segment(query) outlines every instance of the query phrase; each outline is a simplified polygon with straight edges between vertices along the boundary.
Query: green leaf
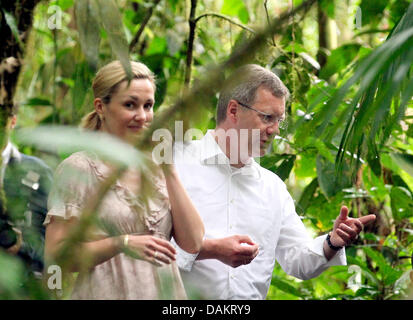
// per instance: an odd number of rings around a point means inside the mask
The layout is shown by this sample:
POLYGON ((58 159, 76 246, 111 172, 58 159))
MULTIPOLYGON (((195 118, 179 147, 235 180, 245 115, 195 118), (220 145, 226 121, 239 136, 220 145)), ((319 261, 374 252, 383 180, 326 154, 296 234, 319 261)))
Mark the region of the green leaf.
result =
POLYGON ((383 13, 386 7, 390 2, 387 0, 362 0, 360 4, 360 6, 362 14, 362 25, 375 24, 377 24, 383 16, 383 13))
POLYGON ((70 8, 74 5, 74 0, 58 0, 56 4, 64 11, 70 8))
POLYGON ((400 277, 403 272, 395 269, 389 264, 381 253, 371 248, 367 247, 363 247, 363 249, 370 258, 376 263, 379 268, 379 272, 385 285, 391 285, 400 278, 400 277))
POLYGON ((11 14, 5 11, 3 11, 6 22, 12 32, 12 33, 20 47, 23 51, 24 48, 23 44, 20 39, 19 32, 16 22, 15 17, 11 14))
POLYGON ((303 298, 304 297, 300 290, 296 288, 291 285, 286 281, 278 277, 273 275, 272 278, 271 284, 275 286, 276 288, 285 292, 293 295, 299 297, 303 298))
POLYGON ((282 154, 281 155, 277 154, 271 154, 261 158, 260 161, 260 165, 269 170, 275 173, 284 181, 288 178, 293 167, 295 159, 296 159, 296 155, 282 154), (281 159, 281 163, 277 164, 279 163, 281 159))
POLYGON ((82 105, 83 106, 87 92, 91 87, 91 77, 92 73, 89 69, 87 64, 85 62, 76 64, 74 77, 75 81, 73 90, 71 90, 72 94, 72 98, 74 109, 77 111, 81 110, 82 105))
POLYGON ((241 0, 224 0, 223 5, 221 9, 221 13, 224 14, 231 16, 237 16, 243 24, 244 23, 248 23, 249 19, 249 14, 247 9, 243 1, 241 0))
MULTIPOLYGON (((359 266, 362 270, 362 275, 366 277, 370 283, 377 287, 379 286, 379 279, 378 279, 376 274, 369 269, 366 265, 365 261, 360 259, 361 258, 351 256, 347 256, 347 261, 348 265, 354 264, 359 266)), ((367 247, 362 247, 365 248, 369 248, 367 247)))
POLYGON ((413 215, 413 202, 411 193, 406 188, 400 187, 392 187, 390 195, 391 201, 391 205, 393 216, 393 218, 399 221, 403 219, 407 218, 413 215))
POLYGON ((24 267, 19 259, 6 253, 2 250, 0 250, 0 270, 3 270, 0 273, 0 293, 4 293, 2 291, 8 292, 12 295, 16 294, 20 288, 22 279, 23 279, 24 267))
POLYGON ((172 8, 174 12, 176 11, 176 7, 179 2, 179 0, 168 0, 168 2, 172 8))
POLYGON ((280 154, 276 154, 272 153, 274 154, 268 154, 264 156, 259 159, 260 163, 261 166, 269 170, 274 172, 275 171, 277 167, 277 163, 281 160, 284 159, 285 155, 280 154))
POLYGON ((405 171, 410 175, 413 177, 413 156, 408 154, 400 153, 391 153, 390 155, 393 160, 405 171))
POLYGON ((362 61, 355 71, 354 75, 342 86, 339 89, 319 113, 317 113, 315 117, 316 123, 320 122, 321 124, 316 130, 316 136, 320 136, 324 131, 333 116, 335 111, 343 100, 348 91, 357 81, 361 80, 360 88, 356 95, 348 107, 350 110, 354 110, 363 94, 369 89, 371 84, 375 81, 378 74, 394 60, 396 51, 400 55, 400 47, 408 48, 410 43, 413 43, 413 29, 407 29, 393 37, 371 53, 367 58, 362 61))
POLYGON ((315 177, 312 181, 304 190, 297 205, 296 206, 298 215, 299 214, 304 214, 314 198, 314 194, 317 189, 319 185, 317 177, 316 179, 315 177))
POLYGON ((129 54, 129 47, 126 38, 125 32, 123 28, 122 17, 119 11, 119 9, 114 0, 95 0, 98 7, 98 11, 101 23, 104 29, 107 34, 108 39, 113 52, 117 58, 121 63, 129 80, 133 79, 133 75, 130 63, 129 54))
POLYGON ((36 97, 28 99, 25 103, 24 101, 23 105, 30 106, 52 106, 52 103, 47 98, 37 97, 36 97))
POLYGON ((373 172, 377 177, 381 177, 382 169, 380 159, 380 155, 375 144, 369 142, 369 146, 367 156, 367 160, 373 172))
POLYGON ((124 166, 136 166, 145 169, 145 155, 137 149, 113 136, 102 132, 96 132, 82 131, 77 128, 62 126, 40 126, 36 128, 27 128, 16 130, 15 135, 16 139, 22 144, 36 146, 37 149, 55 154, 61 152, 68 154, 79 151, 88 150, 94 152, 103 159, 124 166))
POLYGON ((151 42, 149 47, 146 52, 146 55, 149 56, 159 54, 165 54, 167 50, 167 45, 168 47, 167 40, 163 37, 155 37, 151 42))
POLYGON ((295 175, 300 179, 309 177, 312 178, 316 176, 316 155, 312 153, 306 153, 302 152, 297 158, 295 162, 294 171, 295 175))
POLYGON ((329 18, 333 19, 337 18, 335 16, 335 1, 327 0, 322 0, 318 2, 320 3, 320 5, 323 10, 328 16, 329 18))
POLYGON ((276 168, 275 173, 284 181, 288 178, 294 165, 294 160, 295 162, 296 156, 294 155, 289 155, 281 164, 281 165, 276 168))
POLYGON ((81 47, 84 54, 90 66, 94 69, 96 69, 98 64, 99 58, 100 32, 98 9, 94 0, 86 0, 82 1, 76 1, 75 7, 77 28, 79 32, 79 38, 81 47))
POLYGON ((336 49, 333 50, 327 60, 327 62, 320 72, 320 78, 326 79, 330 78, 333 74, 338 73, 349 66, 351 62, 355 59, 360 49, 361 45, 357 44, 345 44, 336 49))
POLYGON ((335 164, 327 160, 323 156, 319 155, 316 160, 317 173, 318 181, 320 187, 324 195, 328 198, 333 196, 344 189, 351 186, 351 179, 349 173, 348 168, 344 169, 340 175, 337 175, 335 164))

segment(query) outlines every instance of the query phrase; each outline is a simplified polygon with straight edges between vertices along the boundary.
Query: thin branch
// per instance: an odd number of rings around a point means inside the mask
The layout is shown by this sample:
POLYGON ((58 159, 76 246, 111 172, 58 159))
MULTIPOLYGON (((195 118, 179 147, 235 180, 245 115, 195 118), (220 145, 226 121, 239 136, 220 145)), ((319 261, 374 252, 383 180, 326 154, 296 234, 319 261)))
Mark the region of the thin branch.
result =
MULTIPOLYGON (((266 14, 267 22, 269 26, 270 24, 270 19, 268 11, 267 4, 268 0, 265 0, 264 3, 264 7, 266 14)), ((274 35, 271 36, 272 42, 274 47, 276 47, 275 38, 274 40, 274 35)))
POLYGON ((191 71, 193 56, 193 45, 195 38, 195 32, 197 23, 203 18, 210 16, 219 18, 229 22, 243 29, 255 34, 255 31, 248 27, 242 24, 237 22, 226 16, 218 13, 210 12, 201 15, 196 18, 195 17, 197 2, 197 0, 191 0, 191 9, 189 23, 190 30, 189 35, 188 41, 187 56, 186 66, 185 81, 184 80, 185 86, 185 91, 188 90, 191 77, 191 71))
POLYGON ((205 17, 211 16, 215 17, 220 18, 229 22, 243 29, 255 34, 255 31, 252 29, 230 18, 229 17, 222 14, 212 12, 208 12, 199 16, 195 19, 195 23, 196 23, 201 19, 205 17))
POLYGON ((354 35, 353 38, 355 38, 366 34, 377 33, 388 33, 392 31, 392 29, 370 29, 368 30, 362 31, 354 35))
POLYGON ((154 8, 158 5, 161 0, 154 0, 153 4, 152 5, 148 10, 140 26, 140 27, 135 36, 131 42, 129 48, 129 52, 131 52, 139 41, 140 37, 143 32, 143 31, 150 19, 153 13, 154 8))
POLYGON ((191 7, 189 21, 189 29, 190 27, 189 33, 186 60, 186 68, 184 84, 184 88, 185 92, 188 90, 190 82, 191 76, 191 69, 193 57, 193 46, 195 38, 196 22, 195 17, 197 2, 197 0, 191 0, 191 7))

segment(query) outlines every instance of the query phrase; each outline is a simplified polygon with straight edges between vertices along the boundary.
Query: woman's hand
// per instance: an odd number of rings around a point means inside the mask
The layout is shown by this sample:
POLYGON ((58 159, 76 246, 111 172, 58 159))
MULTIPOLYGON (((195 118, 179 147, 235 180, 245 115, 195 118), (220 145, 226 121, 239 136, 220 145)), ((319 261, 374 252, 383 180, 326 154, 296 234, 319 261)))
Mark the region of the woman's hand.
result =
POLYGON ((173 261, 175 261, 176 250, 170 242, 159 238, 154 236, 146 235, 123 235, 124 244, 123 251, 128 255, 134 258, 144 260, 149 262, 157 266, 161 266, 164 264, 169 264, 173 261))

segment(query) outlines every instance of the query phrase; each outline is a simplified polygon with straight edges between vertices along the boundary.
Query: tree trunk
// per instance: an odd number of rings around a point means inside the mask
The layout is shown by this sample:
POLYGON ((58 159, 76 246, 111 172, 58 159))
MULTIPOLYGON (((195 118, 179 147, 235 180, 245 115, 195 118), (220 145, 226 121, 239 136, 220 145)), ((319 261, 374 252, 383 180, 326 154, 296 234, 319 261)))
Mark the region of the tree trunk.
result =
MULTIPOLYGON (((2 0, 0 6, 0 100, 0 149, 2 152, 8 141, 8 122, 11 116, 14 103, 13 101, 25 51, 25 47, 33 21, 34 8, 41 0, 19 0, 15 1, 7 0, 2 0)), ((0 209, 3 214, 6 210, 6 202, 2 186, 0 188, 0 198, 1 202, 0 209)))
POLYGON ((7 122, 6 117, 10 114, 13 104, 13 100, 22 63, 24 54, 24 45, 26 44, 31 26, 32 26, 34 9, 36 5, 40 0, 27 0, 13 1, 8 0, 2 1, 0 17, 0 102, 1 114, 0 125, 2 129, 7 122), (12 32, 10 25, 13 25, 13 18, 18 34, 12 32))

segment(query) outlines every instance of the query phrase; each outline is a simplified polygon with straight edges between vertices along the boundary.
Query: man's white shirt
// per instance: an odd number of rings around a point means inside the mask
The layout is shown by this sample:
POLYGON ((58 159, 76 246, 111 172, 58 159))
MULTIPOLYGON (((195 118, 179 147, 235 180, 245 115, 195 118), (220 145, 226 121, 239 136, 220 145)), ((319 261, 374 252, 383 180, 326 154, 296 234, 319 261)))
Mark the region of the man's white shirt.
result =
POLYGON ((326 235, 312 239, 295 211, 294 203, 283 182, 277 175, 262 167, 252 159, 243 167, 238 169, 229 165, 229 161, 216 142, 208 131, 202 139, 185 143, 176 143, 174 149, 174 160, 180 179, 201 216, 205 226, 205 238, 210 239, 224 238, 233 235, 248 235, 259 247, 259 255, 249 264, 233 268, 215 259, 196 260, 197 255, 190 254, 177 247, 177 262, 187 290, 195 289, 204 297, 210 299, 265 299, 270 285, 273 268, 276 259, 285 272, 300 279, 314 278, 330 266, 337 265, 346 265, 345 249, 341 249, 329 262, 325 257, 323 251, 323 245, 326 235))

